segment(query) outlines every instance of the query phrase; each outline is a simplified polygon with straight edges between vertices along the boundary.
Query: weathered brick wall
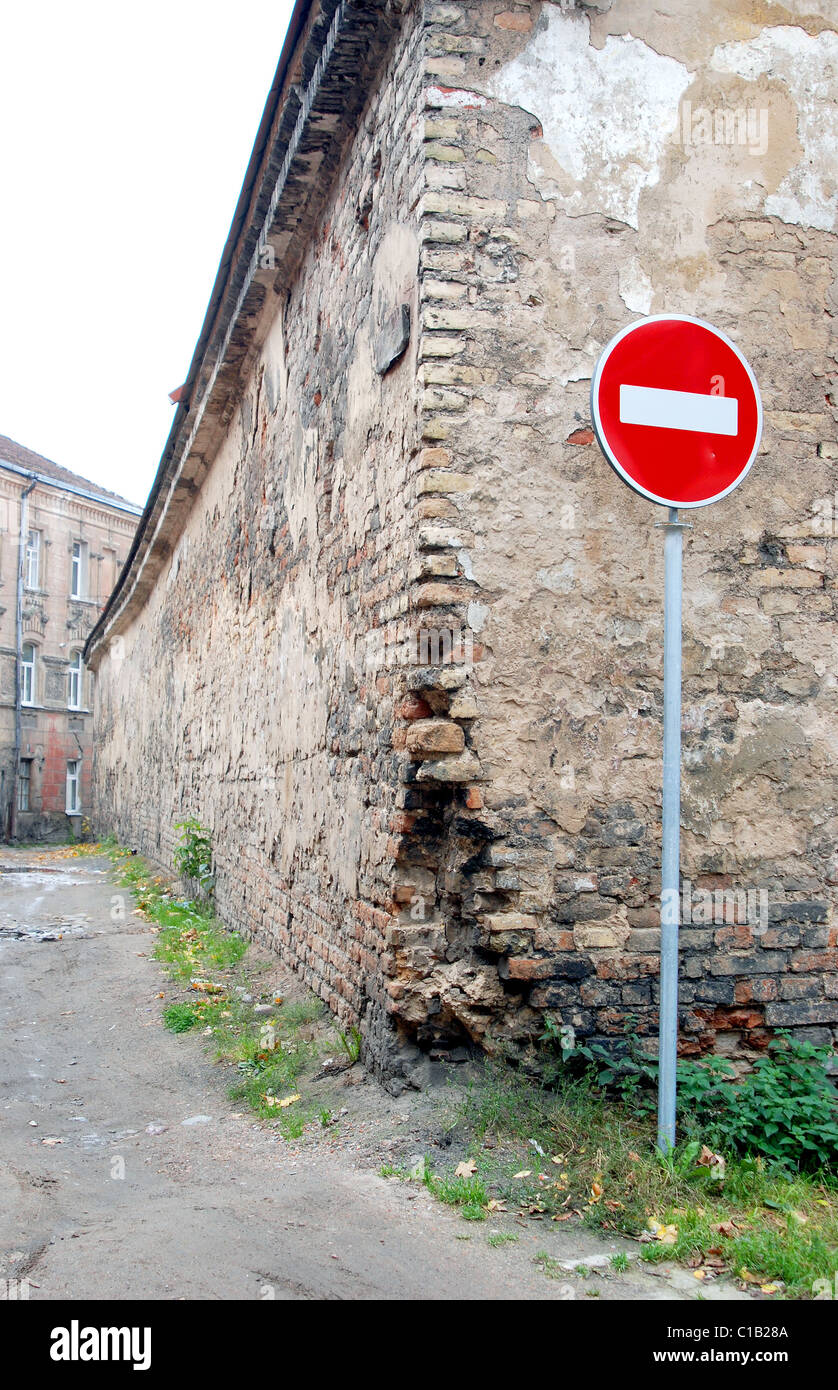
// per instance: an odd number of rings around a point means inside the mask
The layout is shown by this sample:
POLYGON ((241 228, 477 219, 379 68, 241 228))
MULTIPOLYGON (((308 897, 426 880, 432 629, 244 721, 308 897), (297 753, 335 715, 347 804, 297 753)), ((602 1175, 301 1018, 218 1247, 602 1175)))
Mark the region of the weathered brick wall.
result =
POLYGON ((826 1038, 838 1022, 835 926, 835 428, 833 366, 835 154, 815 127, 832 119, 837 35, 823 5, 799 26, 767 28, 740 5, 678 3, 661 15, 648 0, 580 5, 409 4, 294 271, 234 392, 218 453, 208 453, 173 553, 100 650, 98 790, 101 823, 166 862, 179 813, 197 814, 215 832, 219 905, 231 922, 274 943, 344 1020, 360 1021, 372 1063, 418 1081, 417 1044, 432 1056, 474 1042, 530 1049, 549 1014, 583 1036, 657 1029, 662 593, 661 513, 619 484, 592 442, 587 392, 601 345, 640 312, 692 312, 725 328, 751 359, 765 396, 766 442, 743 488, 693 517, 685 554, 684 811, 683 1049, 749 1053, 787 1023, 826 1038), (379 372, 402 328, 401 305, 411 306, 411 341, 397 365, 379 372), (725 141, 727 112, 745 111, 744 142, 725 141), (734 900, 711 894, 750 893, 751 923, 737 921, 734 900))
POLYGON ((741 5, 616 3, 595 6, 448 4, 429 7, 428 47, 437 84, 426 92, 427 167, 422 229, 424 434, 431 466, 419 488, 437 497, 451 534, 421 548, 466 594, 452 595, 451 625, 471 623, 481 648, 471 683, 478 718, 465 724, 481 781, 436 803, 435 925, 407 925, 395 989, 401 1010, 438 1044, 459 1031, 529 1044, 542 1029, 543 1010, 582 1035, 656 1031, 659 922, 662 582, 661 510, 628 492, 604 463, 590 432, 589 381, 599 348, 637 313, 684 312, 717 322, 749 355, 764 393, 765 444, 745 485, 724 501, 692 515, 685 561, 684 804, 681 1050, 751 1052, 775 1026, 798 1025, 825 1041, 838 1023, 835 899, 835 427, 834 364, 836 156, 822 131, 835 128, 838 49, 834 9, 816 4, 804 26, 771 28, 741 5))
POLYGON ((312 230, 301 266, 278 308, 215 458, 168 564, 138 618, 114 642, 101 666, 98 696, 97 821, 161 863, 171 864, 176 822, 185 813, 197 816, 212 829, 217 868, 217 905, 226 919, 290 959, 345 1024, 364 1020, 377 1057, 387 1052, 382 966, 392 902, 392 822, 397 815, 398 757, 391 746, 392 682, 376 665, 370 634, 386 625, 393 641, 405 608, 410 545, 405 495, 408 461, 417 453, 416 333, 402 358, 382 375, 373 360, 387 345, 389 318, 406 303, 416 322, 418 239, 410 210, 420 169, 421 131, 416 120, 422 72, 415 56, 422 31, 408 19, 386 63, 312 230))

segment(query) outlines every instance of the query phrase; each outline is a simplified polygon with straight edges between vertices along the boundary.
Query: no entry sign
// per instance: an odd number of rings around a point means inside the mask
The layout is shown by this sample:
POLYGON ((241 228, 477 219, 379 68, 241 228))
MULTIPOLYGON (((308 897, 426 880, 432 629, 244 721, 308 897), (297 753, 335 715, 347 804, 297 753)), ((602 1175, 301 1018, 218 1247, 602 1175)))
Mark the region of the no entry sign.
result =
POLYGON ((640 495, 669 508, 665 530, 665 562, 662 828, 661 833, 661 966, 660 971, 658 1145, 668 1153, 675 1143, 678 1018, 678 958, 679 942, 682 583, 682 531, 687 524, 679 520, 678 509, 704 506, 729 494, 748 473, 759 446, 762 428, 761 400, 755 378, 745 358, 723 333, 699 319, 663 314, 644 319, 619 332, 603 350, 593 376, 591 394, 593 424, 600 447, 621 478, 640 495))
POLYGON ((656 503, 677 508, 695 508, 714 502, 731 492, 746 475, 759 447, 762 429, 762 404, 754 375, 745 357, 721 331, 696 318, 660 314, 634 323, 617 334, 602 352, 593 377, 591 395, 593 430, 606 457, 629 487, 656 503))

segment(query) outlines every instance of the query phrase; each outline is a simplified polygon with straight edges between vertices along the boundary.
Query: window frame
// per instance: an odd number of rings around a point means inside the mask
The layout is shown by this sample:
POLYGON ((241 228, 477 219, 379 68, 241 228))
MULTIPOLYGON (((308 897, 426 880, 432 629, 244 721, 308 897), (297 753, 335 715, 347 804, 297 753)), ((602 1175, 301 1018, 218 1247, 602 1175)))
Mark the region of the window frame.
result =
POLYGON ((26 642, 21 645, 20 676, 20 706, 32 707, 37 704, 37 682, 36 678, 37 664, 37 645, 32 642, 26 642), (31 661, 27 660, 25 654, 29 650, 32 654, 31 661))
POLYGON ((32 770, 33 758, 20 758, 18 772, 17 805, 17 811, 24 814, 30 812, 31 805, 32 770))
POLYGON ((42 532, 35 528, 30 528, 27 537, 25 551, 24 588, 35 592, 40 592, 42 545, 42 532), (34 562, 34 583, 32 576, 33 564, 34 562))
POLYGON ((71 563, 70 598, 82 600, 86 597, 86 557, 87 545, 82 539, 72 541, 71 563))
POLYGON ((65 791, 65 814, 70 815, 81 814, 81 783, 82 759, 68 759, 67 764, 65 791), (71 790, 74 791, 74 799, 71 805, 71 790))
POLYGON ((68 709, 75 711, 85 708, 83 699, 84 693, 84 666, 81 649, 72 652, 68 669, 68 709), (75 685, 75 701, 73 697, 74 683, 75 685))

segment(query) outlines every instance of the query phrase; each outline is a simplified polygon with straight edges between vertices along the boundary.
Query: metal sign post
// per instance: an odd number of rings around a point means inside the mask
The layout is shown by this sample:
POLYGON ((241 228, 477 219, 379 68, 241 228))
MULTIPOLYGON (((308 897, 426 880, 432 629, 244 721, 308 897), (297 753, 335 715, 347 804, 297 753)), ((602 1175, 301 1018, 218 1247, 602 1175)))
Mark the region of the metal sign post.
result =
POLYGON ((703 507, 728 495, 744 479, 756 456, 762 433, 762 405, 754 374, 742 354, 723 333, 701 320, 675 315, 659 315, 634 323, 618 333, 604 349, 596 365, 591 388, 592 424, 602 451, 622 480, 638 494, 668 509, 665 536, 664 673, 659 1050, 658 1147, 667 1154, 675 1145, 680 899, 680 819, 683 531, 688 525, 679 520, 679 508, 703 507))
POLYGON ((659 1009, 659 1062, 658 1145, 665 1153, 675 1146, 676 1079, 678 1021, 678 962, 680 911, 680 800, 681 734, 682 620, 682 534, 686 524, 678 521, 678 508, 671 508, 665 531, 664 673, 662 823, 660 1004, 659 1009))

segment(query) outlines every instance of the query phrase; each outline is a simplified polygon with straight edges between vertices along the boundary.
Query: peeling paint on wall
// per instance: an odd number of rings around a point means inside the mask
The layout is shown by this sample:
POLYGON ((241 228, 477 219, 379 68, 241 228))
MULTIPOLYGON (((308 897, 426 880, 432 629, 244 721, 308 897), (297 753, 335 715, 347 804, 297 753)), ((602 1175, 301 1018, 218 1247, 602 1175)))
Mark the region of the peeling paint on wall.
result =
POLYGON ((590 44, 590 21, 586 15, 568 14, 547 5, 528 45, 489 82, 488 89, 498 99, 531 110, 543 126, 544 142, 531 150, 529 178, 543 198, 555 200, 561 208, 574 215, 599 211, 637 228, 641 190, 658 182, 667 143, 678 127, 679 103, 693 76, 682 63, 661 55, 633 36, 610 36, 601 50, 590 44))
POLYGON ((834 103, 838 84, 838 33, 825 31, 813 37, 794 26, 781 26, 767 29, 752 40, 725 44, 715 50, 709 64, 715 71, 733 73, 752 83, 763 77, 781 81, 788 87, 797 110, 798 133, 804 157, 789 170, 776 192, 765 197, 765 212, 786 222, 828 231, 838 228, 838 109, 834 103))

